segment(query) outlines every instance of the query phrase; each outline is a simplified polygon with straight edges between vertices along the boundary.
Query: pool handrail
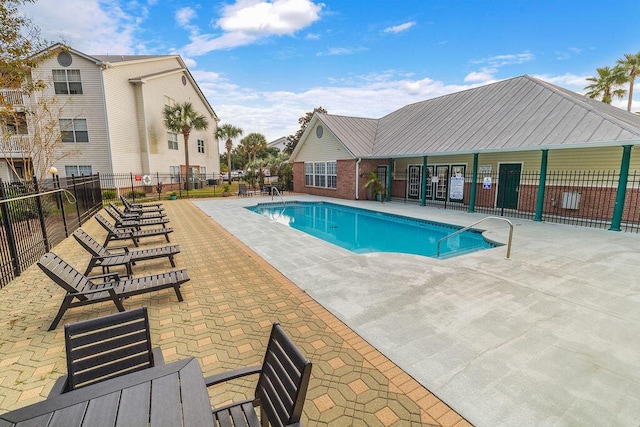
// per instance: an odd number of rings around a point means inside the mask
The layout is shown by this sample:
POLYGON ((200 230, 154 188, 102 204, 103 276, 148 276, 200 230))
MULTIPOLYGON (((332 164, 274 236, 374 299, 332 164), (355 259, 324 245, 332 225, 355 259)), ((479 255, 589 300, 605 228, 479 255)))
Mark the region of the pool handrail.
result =
POLYGON ((506 259, 510 259, 511 247, 512 243, 513 227, 513 223, 509 220, 505 218, 501 217, 486 217, 482 219, 456 231, 440 239, 437 243, 437 252, 436 257, 440 257, 440 246, 443 241, 447 239, 463 232, 486 220, 493 219, 504 221, 508 223, 510 227, 509 237, 508 239, 506 259))

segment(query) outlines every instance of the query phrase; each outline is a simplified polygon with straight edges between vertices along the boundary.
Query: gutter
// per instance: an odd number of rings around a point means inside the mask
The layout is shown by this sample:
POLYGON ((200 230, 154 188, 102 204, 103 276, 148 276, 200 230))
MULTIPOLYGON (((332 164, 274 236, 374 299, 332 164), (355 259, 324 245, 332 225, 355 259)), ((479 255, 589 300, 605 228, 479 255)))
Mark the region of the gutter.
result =
POLYGON ((358 158, 357 163, 356 161, 355 176, 355 200, 359 200, 359 165, 362 159, 363 158, 358 158))

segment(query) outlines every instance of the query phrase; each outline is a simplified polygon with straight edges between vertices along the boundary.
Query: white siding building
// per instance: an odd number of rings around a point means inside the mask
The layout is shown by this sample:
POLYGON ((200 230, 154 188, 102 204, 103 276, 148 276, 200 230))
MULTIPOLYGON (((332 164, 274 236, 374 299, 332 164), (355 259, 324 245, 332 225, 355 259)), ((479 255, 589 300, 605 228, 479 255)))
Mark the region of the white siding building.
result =
MULTIPOLYGON (((220 171, 218 145, 215 136, 218 118, 179 55, 150 56, 88 55, 73 49, 60 50, 61 44, 50 47, 58 53, 42 61, 38 68, 32 69, 32 78, 54 83, 48 86, 46 96, 55 96, 62 107, 60 130, 63 134, 63 150, 72 152, 53 164, 61 177, 85 173, 116 174, 120 173, 153 174, 186 173, 183 135, 170 134, 164 126, 162 113, 165 105, 187 102, 192 103, 194 109, 209 120, 209 128, 204 131, 193 130, 189 139, 189 163, 194 174, 218 175, 220 171)), ((0 179, 11 179, 11 173, 4 164, 0 169, 0 179)))

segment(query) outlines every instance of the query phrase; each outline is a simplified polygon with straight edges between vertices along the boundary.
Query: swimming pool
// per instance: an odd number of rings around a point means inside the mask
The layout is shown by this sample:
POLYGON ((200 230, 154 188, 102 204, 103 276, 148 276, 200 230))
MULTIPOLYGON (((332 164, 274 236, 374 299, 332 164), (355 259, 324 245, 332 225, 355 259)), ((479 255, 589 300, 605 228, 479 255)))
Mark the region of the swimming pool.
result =
MULTIPOLYGON (((438 240, 460 229, 458 226, 384 213, 324 202, 294 202, 280 203, 266 203, 248 207, 247 209, 279 223, 286 225, 356 253, 383 252, 393 252, 413 254, 436 258, 438 240)), ((455 256, 497 246, 482 237, 481 230, 473 229, 461 233, 442 242, 440 249, 440 258, 455 256)))

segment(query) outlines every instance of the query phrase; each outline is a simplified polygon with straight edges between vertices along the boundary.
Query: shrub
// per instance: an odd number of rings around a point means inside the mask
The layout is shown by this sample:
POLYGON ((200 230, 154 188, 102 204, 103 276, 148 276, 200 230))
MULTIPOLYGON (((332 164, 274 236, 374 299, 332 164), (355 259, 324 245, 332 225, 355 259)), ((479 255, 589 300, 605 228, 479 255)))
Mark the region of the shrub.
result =
POLYGON ((102 200, 114 200, 116 197, 116 192, 113 190, 105 190, 103 191, 102 192, 102 200))
POLYGON ((129 199, 140 198, 144 198, 146 197, 146 193, 142 191, 138 190, 133 190, 135 191, 128 191, 125 195, 125 197, 129 199))

